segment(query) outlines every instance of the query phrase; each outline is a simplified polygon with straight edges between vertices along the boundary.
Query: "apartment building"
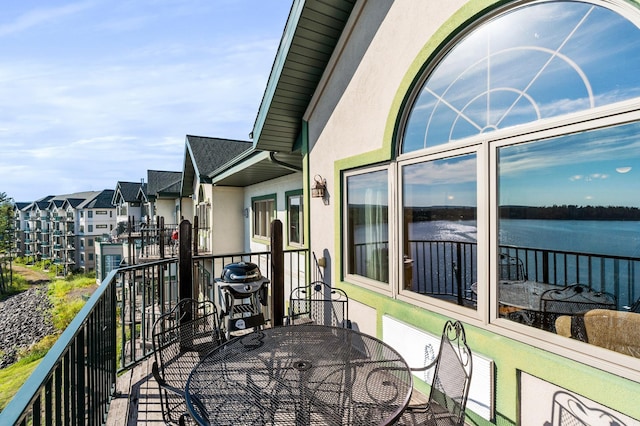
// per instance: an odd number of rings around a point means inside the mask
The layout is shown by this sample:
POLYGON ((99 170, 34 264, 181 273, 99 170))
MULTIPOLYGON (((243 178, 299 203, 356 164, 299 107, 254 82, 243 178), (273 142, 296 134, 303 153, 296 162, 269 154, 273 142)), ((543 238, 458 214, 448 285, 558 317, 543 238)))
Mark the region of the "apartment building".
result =
POLYGON ((116 207, 111 204, 114 190, 101 191, 91 191, 55 196, 48 196, 30 203, 16 203, 15 215, 16 243, 17 256, 26 258, 27 263, 33 264, 39 261, 48 261, 50 265, 56 265, 60 273, 65 274, 72 271, 91 271, 95 269, 95 240, 108 240, 117 223, 116 207))

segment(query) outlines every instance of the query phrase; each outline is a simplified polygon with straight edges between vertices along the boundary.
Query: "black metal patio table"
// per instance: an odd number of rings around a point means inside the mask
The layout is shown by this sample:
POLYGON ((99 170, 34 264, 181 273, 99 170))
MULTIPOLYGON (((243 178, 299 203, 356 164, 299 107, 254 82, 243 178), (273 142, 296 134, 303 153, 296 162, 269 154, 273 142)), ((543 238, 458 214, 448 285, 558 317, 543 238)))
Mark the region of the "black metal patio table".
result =
POLYGON ((350 329, 306 324, 261 330, 230 340, 207 355, 192 371, 186 385, 186 398, 189 414, 200 424, 232 425, 247 424, 298 425, 383 425, 392 423, 401 415, 409 401, 413 385, 411 372, 403 358, 392 348, 376 338, 350 329))

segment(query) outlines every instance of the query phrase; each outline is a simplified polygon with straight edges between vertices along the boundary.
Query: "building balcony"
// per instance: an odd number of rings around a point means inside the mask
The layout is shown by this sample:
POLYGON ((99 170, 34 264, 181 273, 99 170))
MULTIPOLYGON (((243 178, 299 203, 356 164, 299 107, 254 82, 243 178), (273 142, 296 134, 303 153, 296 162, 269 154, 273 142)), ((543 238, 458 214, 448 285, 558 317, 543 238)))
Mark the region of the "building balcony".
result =
MULTIPOLYGON (((150 426, 163 424, 158 387, 151 373, 153 347, 151 343, 153 323, 158 316, 177 303, 179 283, 178 258, 170 258, 121 268, 111 272, 94 293, 81 312, 86 316, 82 319, 76 318, 41 362, 37 370, 39 377, 29 377, 29 386, 23 386, 0 416, 0 424, 47 424, 45 417, 53 411, 57 413, 67 400, 78 401, 59 414, 71 424, 135 425, 142 422, 150 426), (82 379, 83 386, 70 386, 69 393, 49 391, 58 383, 77 383, 82 379), (68 359, 82 356, 81 369, 68 368, 68 359), (161 292, 150 291, 162 287, 166 290, 161 292), (120 327, 128 332, 117 332, 120 327), (115 396, 110 391, 118 391, 115 396)), ((215 301, 217 294, 210 284, 212 276, 220 276, 222 265, 243 260, 258 264, 266 277, 270 276, 271 252, 201 257, 187 264, 188 268, 198 272, 193 283, 206 298, 215 301)), ((285 251, 284 265, 307 265, 308 250, 285 251)), ((306 273, 297 267, 285 276, 286 290, 305 283, 306 273)), ((57 265, 63 262, 56 258, 53 263, 57 265)))

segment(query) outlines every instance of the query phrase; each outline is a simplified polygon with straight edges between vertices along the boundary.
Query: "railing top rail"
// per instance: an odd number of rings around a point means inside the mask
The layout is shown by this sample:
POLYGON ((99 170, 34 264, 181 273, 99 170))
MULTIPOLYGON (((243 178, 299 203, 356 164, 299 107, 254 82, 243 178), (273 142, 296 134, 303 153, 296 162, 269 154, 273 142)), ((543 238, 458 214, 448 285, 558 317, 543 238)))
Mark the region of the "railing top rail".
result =
MULTIPOLYGON (((271 251, 261 251, 259 252, 248 252, 228 253, 216 255, 211 254, 207 254, 195 255, 191 258, 194 260, 220 258, 244 257, 248 257, 262 255, 271 255, 271 251)), ((300 248, 298 249, 285 249, 283 253, 301 253, 309 251, 307 248, 300 248)))
POLYGON ((38 395, 38 393, 53 371, 56 365, 65 354, 68 348, 81 330, 85 322, 100 300, 103 296, 110 288, 109 284, 113 281, 118 270, 112 270, 96 290, 60 336, 52 347, 23 385, 14 396, 5 408, 0 413, 0 424, 5 425, 17 424, 25 410, 38 395))
POLYGON ((511 249, 519 251, 533 251, 555 253, 559 253, 569 255, 580 256, 603 257, 603 258, 624 260, 635 261, 640 261, 640 257, 636 256, 624 256, 618 255, 597 253, 585 252, 579 252, 553 249, 537 248, 525 247, 521 246, 505 245, 500 245, 500 248, 504 248, 511 249))

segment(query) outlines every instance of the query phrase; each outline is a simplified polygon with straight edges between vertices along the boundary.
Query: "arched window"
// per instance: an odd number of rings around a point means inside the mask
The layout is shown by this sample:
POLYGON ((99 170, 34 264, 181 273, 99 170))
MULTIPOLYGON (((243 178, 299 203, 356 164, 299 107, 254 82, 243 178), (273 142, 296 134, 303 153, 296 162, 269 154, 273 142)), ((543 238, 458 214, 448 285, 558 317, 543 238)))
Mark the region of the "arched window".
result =
POLYGON ((589 343, 639 358, 640 349, 621 342, 618 324, 640 319, 640 162, 640 10, 624 2, 595 0, 591 2, 565 1, 514 2, 496 10, 453 38, 424 68, 408 95, 398 137, 399 252, 395 263, 399 278, 399 294, 433 306, 482 319, 513 327, 513 322, 585 340, 590 328, 604 334, 587 338, 589 343))
POLYGON ((493 16, 457 41, 434 67, 427 69, 407 116, 400 152, 405 153, 432 147, 476 135, 535 121, 588 110, 640 96, 640 30, 638 26, 615 11, 599 4, 573 1, 534 2, 493 16))

